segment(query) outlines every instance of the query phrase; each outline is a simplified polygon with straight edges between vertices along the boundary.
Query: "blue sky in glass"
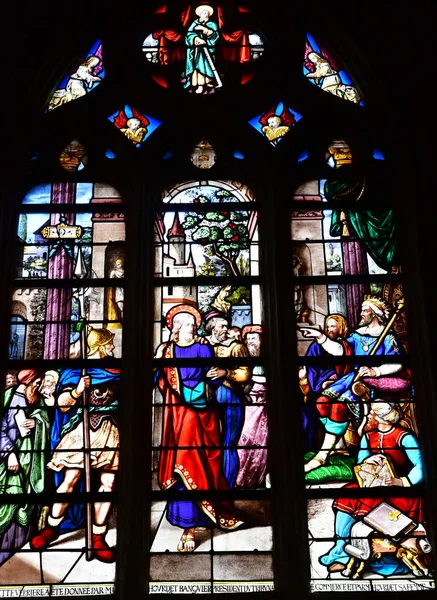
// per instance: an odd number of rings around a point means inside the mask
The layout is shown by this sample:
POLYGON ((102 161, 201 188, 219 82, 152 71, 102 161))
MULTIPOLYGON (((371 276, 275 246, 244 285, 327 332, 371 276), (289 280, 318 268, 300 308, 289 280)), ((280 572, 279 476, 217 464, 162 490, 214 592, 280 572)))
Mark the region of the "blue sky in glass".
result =
MULTIPOLYGON (((146 127, 146 133, 141 143, 134 144, 136 147, 140 147, 143 142, 162 124, 162 122, 144 113, 139 113, 146 118, 149 122, 146 127)), ((134 116, 133 109, 129 105, 125 105, 123 110, 128 120, 134 116)), ((108 117, 108 120, 115 125, 114 121, 120 113, 120 109, 108 117)))
POLYGON ((81 204, 85 204, 90 202, 93 196, 93 183, 77 183, 76 188, 76 203, 81 204))
POLYGON ((163 155, 163 159, 165 160, 169 159, 173 157, 173 152, 170 150, 169 150, 163 155))
POLYGON ((238 196, 236 191, 228 189, 230 196, 226 197, 217 197, 216 193, 222 191, 227 188, 211 185, 205 184, 203 185, 194 185, 181 190, 172 197, 169 196, 161 198, 164 203, 180 204, 178 203, 196 203, 199 197, 204 198, 199 203, 210 202, 217 203, 236 202, 247 201, 242 199, 241 196, 238 196))
POLYGON ((235 150, 234 155, 235 158, 240 159, 240 160, 245 158, 243 154, 238 150, 235 150))
MULTIPOLYGON (((50 220, 50 213, 26 213, 27 227, 27 243, 34 243, 34 233, 50 220)), ((79 213, 75 215, 74 223, 82 227, 92 227, 92 213, 79 213)), ((20 222, 24 216, 20 214, 19 220, 20 222)), ((20 230, 19 226, 18 230, 20 230)))
MULTIPOLYGON (((51 200, 51 184, 42 184, 31 189, 26 195, 23 200, 23 204, 50 204, 51 200)), ((93 194, 93 183, 76 183, 76 204, 86 204, 90 202, 93 194)))
POLYGON ((51 197, 51 184, 43 184, 35 187, 30 190, 25 196, 23 200, 23 204, 46 204, 50 203, 51 197))
MULTIPOLYGON (((323 56, 322 50, 314 38, 311 34, 307 33, 306 38, 313 51, 323 56)), ((343 67, 338 73, 342 83, 346 85, 353 86, 355 85, 350 77, 343 67)), ((305 77, 307 76, 310 71, 307 68, 304 60, 303 65, 303 73, 305 77)), ((313 85, 318 85, 314 79, 309 79, 313 85)), ((335 56, 337 63, 342 63, 335 56)), ((362 100, 359 103, 362 107, 364 104, 362 100)))
POLYGON ((114 152, 110 149, 106 149, 105 156, 110 159, 114 159, 116 156, 114 152))
POLYGON ((381 152, 381 151, 375 148, 373 152, 373 158, 375 158, 377 160, 385 160, 385 158, 381 152))
MULTIPOLYGON (((296 124, 302 117, 302 115, 293 110, 289 106, 285 106, 281 100, 276 106, 272 115, 270 116, 281 116, 285 108, 294 116, 294 122, 292 126, 296 124)), ((253 126, 260 134, 267 138, 263 131, 264 125, 259 120, 264 117, 267 113, 263 113, 249 121, 249 124, 253 126)), ((276 139, 276 143, 280 141, 284 138, 282 137, 276 139)), ((272 140, 270 143, 275 146, 276 145, 272 140)))
POLYGON ((307 149, 303 149, 298 159, 298 162, 301 162, 307 159, 309 156, 310 155, 308 150, 307 149))

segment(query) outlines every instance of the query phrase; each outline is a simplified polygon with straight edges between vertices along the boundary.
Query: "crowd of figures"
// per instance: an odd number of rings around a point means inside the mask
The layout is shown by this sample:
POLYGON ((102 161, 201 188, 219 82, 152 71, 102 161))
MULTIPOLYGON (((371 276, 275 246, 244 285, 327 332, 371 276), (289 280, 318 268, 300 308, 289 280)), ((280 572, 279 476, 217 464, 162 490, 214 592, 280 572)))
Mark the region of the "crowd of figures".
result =
POLYGON ((201 313, 191 305, 179 304, 170 309, 166 316, 166 322, 171 334, 168 342, 162 343, 156 350, 155 359, 169 359, 169 366, 158 367, 155 374, 156 384, 162 395, 165 404, 158 480, 161 489, 175 491, 175 498, 168 502, 166 514, 169 523, 183 529, 177 549, 182 552, 192 552, 196 546, 196 527, 218 527, 223 530, 230 531, 247 525, 247 518, 237 510, 231 500, 208 495, 209 491, 269 486, 267 470, 267 436, 266 387, 263 366, 250 367, 246 358, 261 356, 262 326, 249 324, 242 329, 231 326, 224 314, 212 310, 205 317, 205 337, 196 335, 202 324, 201 313), (205 497, 200 500, 177 499, 177 491, 183 490, 205 491, 205 497), (216 358, 229 359, 226 369, 218 360, 218 366, 199 366, 198 359, 211 359, 216 358), (170 359, 186 359, 182 366, 173 366, 170 359))
MULTIPOLYGON (((94 502, 91 522, 86 523, 84 504, 71 504, 67 501, 56 502, 49 506, 42 506, 37 499, 17 501, 18 494, 67 493, 84 491, 86 476, 100 492, 112 492, 115 487, 119 461, 118 407, 120 374, 119 369, 88 368, 84 370, 72 368, 42 372, 35 369, 25 369, 8 373, 1 417, 0 448, 0 492, 4 495, 0 511, 0 565, 29 542, 32 550, 44 550, 62 534, 87 527, 92 531, 92 556, 101 562, 113 562, 115 558, 114 550, 107 544, 105 538, 112 506, 111 502, 94 502), (85 410, 89 427, 84 429, 83 423, 85 410), (15 496, 8 503, 7 494, 15 496)), ((112 356, 114 350, 113 335, 109 330, 89 328, 87 339, 90 359, 112 356)))
POLYGON ((311 362, 299 370, 300 387, 305 397, 303 419, 307 448, 312 451, 306 454, 305 470, 307 483, 328 488, 345 481, 345 497, 338 497, 333 503, 334 519, 333 546, 324 554, 318 557, 329 573, 340 572, 343 576, 356 578, 369 571, 385 576, 403 575, 430 576, 429 554, 431 550, 424 525, 423 503, 420 495, 403 494, 403 489, 420 485, 424 479, 422 456, 416 434, 415 406, 412 401, 411 372, 403 363, 404 348, 393 326, 402 307, 402 302, 395 312, 382 298, 367 295, 362 303, 358 328, 351 333, 345 316, 334 314, 326 316, 324 331, 301 325, 302 336, 314 340, 306 351, 311 362), (364 489, 361 498, 356 495, 358 488, 375 488, 379 486, 391 488, 388 493, 367 497, 364 489), (353 357, 370 357, 359 361, 354 365, 353 357), (346 356, 351 356, 350 361, 337 358, 346 356))

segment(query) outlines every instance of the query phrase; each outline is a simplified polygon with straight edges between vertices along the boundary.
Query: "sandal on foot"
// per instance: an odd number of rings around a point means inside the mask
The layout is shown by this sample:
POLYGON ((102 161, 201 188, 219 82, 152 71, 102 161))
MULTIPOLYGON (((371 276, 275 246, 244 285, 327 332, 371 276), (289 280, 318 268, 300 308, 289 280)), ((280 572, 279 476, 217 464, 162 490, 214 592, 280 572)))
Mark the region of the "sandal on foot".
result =
POLYGON ((177 547, 178 552, 192 552, 194 551, 196 546, 195 541, 195 537, 193 533, 189 533, 187 534, 183 533, 181 537, 177 547), (190 547, 187 547, 187 544, 190 544, 190 547), (192 546, 191 548, 191 544, 192 542, 192 546))

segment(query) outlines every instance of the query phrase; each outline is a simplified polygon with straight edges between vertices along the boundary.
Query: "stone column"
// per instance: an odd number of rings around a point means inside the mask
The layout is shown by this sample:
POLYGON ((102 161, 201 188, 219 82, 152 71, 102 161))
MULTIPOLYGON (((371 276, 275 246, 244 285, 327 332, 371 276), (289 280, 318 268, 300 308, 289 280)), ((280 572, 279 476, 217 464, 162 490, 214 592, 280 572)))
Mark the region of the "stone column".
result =
MULTIPOLYGON (((54 323, 47 323, 45 328, 44 359, 62 359, 69 358, 71 305, 72 297, 72 287, 66 288, 47 288, 46 321, 58 321, 54 323)), ((65 248, 60 246, 51 254, 53 246, 49 246, 48 275, 49 285, 52 280, 72 280, 73 259, 65 248)), ((53 185, 52 194, 52 204, 61 205, 75 204, 76 183, 58 183, 53 185)), ((68 224, 74 224, 74 214, 63 211, 58 213, 52 213, 50 217, 50 225, 55 226, 59 223, 60 217, 64 215, 68 224)))

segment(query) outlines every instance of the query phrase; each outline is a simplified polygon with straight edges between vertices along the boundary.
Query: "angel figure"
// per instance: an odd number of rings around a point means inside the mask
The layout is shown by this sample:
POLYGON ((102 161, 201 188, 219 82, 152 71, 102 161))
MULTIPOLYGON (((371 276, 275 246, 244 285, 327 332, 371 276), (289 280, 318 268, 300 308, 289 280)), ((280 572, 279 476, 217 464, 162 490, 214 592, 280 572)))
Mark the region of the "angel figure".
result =
POLYGON ((124 110, 120 110, 119 114, 114 118, 114 125, 130 140, 136 145, 139 146, 144 140, 148 131, 147 126, 149 123, 149 119, 132 107, 132 117, 128 118, 124 110))
POLYGON ((287 134, 291 127, 296 122, 293 114, 284 106, 282 113, 279 115, 275 114, 275 108, 273 108, 260 117, 259 122, 263 126, 261 130, 262 132, 272 144, 276 146, 281 139, 287 134))
POLYGON ((102 78, 98 76, 103 70, 101 59, 101 55, 95 55, 89 56, 77 69, 74 73, 71 74, 64 88, 59 89, 54 92, 48 106, 49 111, 84 96, 93 88, 94 84, 101 82, 102 78))
POLYGON ((317 52, 307 43, 304 60, 304 65, 309 72, 304 75, 324 91, 354 103, 360 103, 360 98, 358 92, 354 86, 344 83, 340 74, 341 67, 329 53, 324 48, 317 52))

